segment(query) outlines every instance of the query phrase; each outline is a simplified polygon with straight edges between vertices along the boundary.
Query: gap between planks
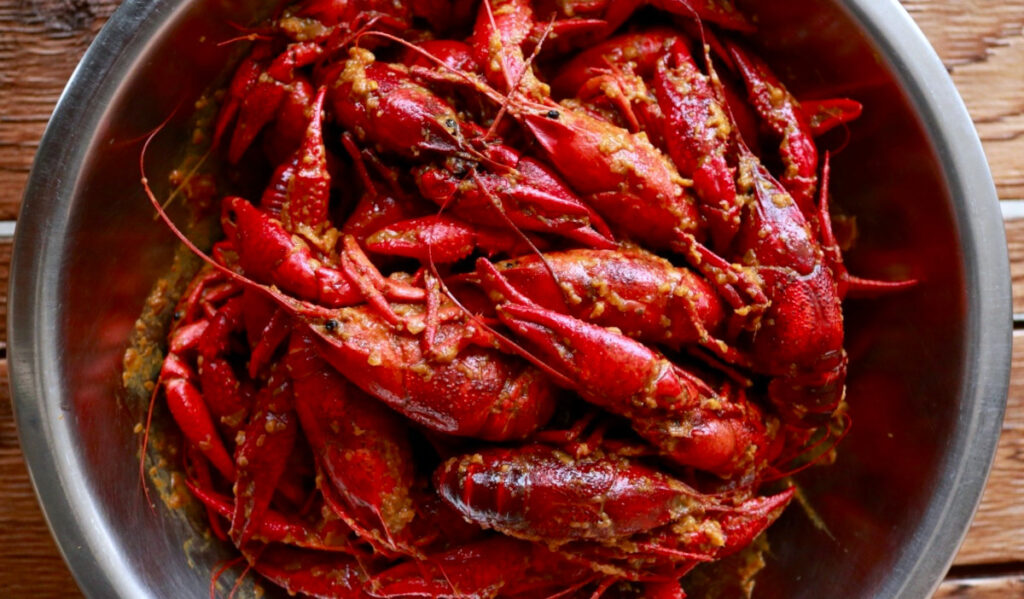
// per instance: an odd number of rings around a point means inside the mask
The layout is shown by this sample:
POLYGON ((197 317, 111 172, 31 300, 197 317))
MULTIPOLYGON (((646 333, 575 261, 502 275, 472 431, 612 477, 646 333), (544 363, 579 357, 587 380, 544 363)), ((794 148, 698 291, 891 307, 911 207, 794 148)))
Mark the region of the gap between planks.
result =
POLYGON ((1024 563, 1014 562, 1015 563, 981 565, 977 566, 954 566, 934 594, 933 599, 1001 599, 1015 597, 1024 597, 1024 563))

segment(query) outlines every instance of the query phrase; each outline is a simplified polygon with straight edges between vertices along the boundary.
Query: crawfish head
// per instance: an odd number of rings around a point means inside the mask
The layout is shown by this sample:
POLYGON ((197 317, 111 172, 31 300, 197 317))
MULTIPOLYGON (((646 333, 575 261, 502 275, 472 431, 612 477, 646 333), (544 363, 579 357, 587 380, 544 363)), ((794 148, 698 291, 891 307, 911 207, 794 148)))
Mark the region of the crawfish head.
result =
POLYGON ((467 145, 462 133, 458 116, 452 106, 429 90, 413 81, 407 69, 400 65, 377 62, 373 54, 366 49, 352 48, 348 59, 330 71, 326 77, 330 91, 330 103, 335 118, 347 129, 353 132, 362 140, 373 144, 383 151, 414 159, 422 154, 445 155, 465 152, 467 145))

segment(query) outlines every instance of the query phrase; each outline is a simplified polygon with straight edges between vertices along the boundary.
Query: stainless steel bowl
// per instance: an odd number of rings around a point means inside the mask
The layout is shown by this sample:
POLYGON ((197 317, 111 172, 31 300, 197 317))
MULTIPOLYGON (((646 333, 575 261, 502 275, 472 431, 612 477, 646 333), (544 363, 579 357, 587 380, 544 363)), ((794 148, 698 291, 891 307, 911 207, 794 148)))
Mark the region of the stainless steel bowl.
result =
MULTIPOLYGON (((790 509, 770 534, 773 551, 756 587, 758 597, 810 597, 833 596, 915 598, 928 596, 942 578, 969 524, 990 467, 1004 409, 1010 361, 1011 317, 1007 251, 994 187, 972 123, 939 59, 896 0, 802 0, 751 2, 748 10, 759 15, 762 48, 802 96, 851 95, 866 104, 865 116, 850 129, 849 144, 833 164, 834 203, 857 217, 861 237, 848 259, 853 271, 866 277, 915 276, 922 281, 912 292, 847 303, 848 346, 852 359, 848 395, 854 424, 836 466, 807 473, 800 479, 829 532, 818 531, 798 509, 790 509)), ((141 138, 181 105, 187 107, 221 70, 229 50, 214 43, 237 34, 224 23, 244 21, 263 8, 253 0, 127 0, 105 26, 71 79, 43 139, 31 176, 18 225, 10 287, 9 340, 11 383, 24 452, 49 524, 80 586, 90 597, 205 597, 217 553, 185 553, 196 533, 159 502, 148 508, 138 479, 136 415, 120 401, 120 360, 145 295, 167 266, 174 238, 156 222, 140 188, 137 164, 141 138)), ((187 134, 184 117, 174 119, 149 153, 148 172, 163 177, 187 134)))

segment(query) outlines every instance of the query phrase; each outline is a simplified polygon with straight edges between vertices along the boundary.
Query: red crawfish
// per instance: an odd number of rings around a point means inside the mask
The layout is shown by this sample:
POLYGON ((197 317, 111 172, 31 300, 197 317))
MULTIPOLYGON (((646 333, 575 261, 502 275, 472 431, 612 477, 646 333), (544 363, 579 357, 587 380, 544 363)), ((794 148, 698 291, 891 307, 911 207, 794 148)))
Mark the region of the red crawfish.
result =
POLYGON ((815 198, 818 181, 818 154, 809 117, 799 103, 762 59, 748 52, 736 43, 726 41, 726 47, 746 85, 750 101, 769 130, 780 139, 779 150, 784 169, 778 178, 795 201, 808 221, 814 223, 816 219, 815 198))
POLYGON ((384 254, 414 258, 425 264, 432 262, 441 264, 455 262, 468 256, 479 249, 489 256, 497 254, 518 255, 530 252, 533 247, 545 245, 541 238, 531 238, 528 243, 515 233, 503 228, 478 226, 444 215, 432 215, 395 222, 378 230, 368 237, 365 243, 367 250, 384 254))
POLYGON ((302 231, 308 236, 314 237, 328 226, 328 209, 330 201, 330 177, 327 167, 327 151, 324 144, 322 129, 322 112, 327 88, 320 88, 311 105, 312 115, 309 120, 301 143, 289 157, 277 167, 260 200, 260 207, 270 215, 280 221, 285 230, 295 233, 302 231))
POLYGON ((233 487, 234 507, 229 534, 236 546, 241 546, 248 542, 260 528, 279 484, 288 466, 288 457, 294 449, 298 434, 298 423, 294 408, 294 396, 291 384, 283 364, 275 363, 272 367, 266 383, 258 392, 246 426, 239 432, 234 456, 237 472, 233 487))
MULTIPOLYGON (((354 536, 346 524, 329 510, 314 509, 309 512, 320 516, 315 522, 309 522, 307 518, 278 511, 270 507, 263 515, 251 540, 259 542, 288 544, 296 547, 320 551, 356 554, 362 553, 354 546, 354 536)), ((230 520, 234 512, 234 499, 212 490, 211 485, 202 483, 191 477, 185 481, 191 493, 218 516, 230 520)))
MULTIPOLYGON (((477 80, 473 85, 481 93, 507 108, 508 112, 529 131, 555 169, 575 191, 623 237, 644 241, 647 247, 677 252, 709 279, 732 307, 745 313, 756 312, 768 302, 752 275, 717 255, 702 244, 701 239, 705 234, 696 200, 676 168, 650 141, 643 133, 636 134, 563 103, 529 100, 522 94, 503 95, 477 80)), ((495 57, 504 52, 522 52, 519 48, 506 48, 499 45, 491 52, 495 57)))
POLYGON ((359 536, 376 547, 392 553, 412 553, 407 527, 415 515, 411 494, 414 483, 413 458, 406 424, 398 415, 351 385, 319 356, 315 339, 309 331, 298 328, 292 333, 285 358, 295 395, 295 406, 302 432, 314 453, 322 475, 318 483, 328 504, 359 536))
POLYGON ((741 340, 739 346, 755 370, 773 377, 769 385, 769 398, 787 420, 812 425, 827 421, 844 396, 847 359, 843 344, 843 320, 840 291, 833 271, 818 239, 812 232, 796 202, 753 155, 743 152, 739 165, 741 192, 753 197, 736 240, 739 247, 746 248, 745 255, 759 273, 772 300, 760 327, 741 340))
POLYGON ((569 0, 557 3, 560 10, 571 15, 601 18, 607 22, 606 31, 609 33, 615 31, 640 7, 650 5, 667 12, 686 18, 693 18, 715 24, 724 28, 748 32, 754 29, 752 24, 746 16, 737 10, 732 0, 569 0))
MULTIPOLYGON (((773 378, 768 393, 787 418, 810 411, 827 416, 841 400, 846 362, 842 349, 842 318, 834 273, 841 264, 836 252, 830 261, 802 210, 743 144, 730 117, 718 79, 700 72, 680 37, 667 43, 653 70, 652 85, 662 113, 669 153, 684 172, 691 175, 719 250, 728 259, 740 261, 759 275, 767 297, 772 301, 760 323, 738 341, 739 351, 724 348, 719 354, 773 378)), ((790 125, 791 130, 804 131, 794 120, 790 125)), ((786 117, 791 121, 798 118, 794 113, 786 117)), ((821 219, 827 223, 827 212, 821 219)))
POLYGON ((556 168, 577 191, 622 235, 630 239, 641 240, 649 247, 677 252, 709 279, 735 309, 765 303, 763 295, 747 274, 730 264, 701 244, 697 236, 704 234, 697 204, 675 166, 642 135, 634 134, 581 112, 561 106, 536 105, 520 112, 519 117, 534 136, 556 168))
POLYGON ((761 411, 742 394, 719 393, 696 375, 674 364, 663 355, 618 332, 540 307, 510 286, 490 263, 482 259, 477 262, 481 281, 496 304, 498 318, 524 345, 523 355, 557 374, 554 380, 577 392, 587 402, 629 419, 635 431, 661 450, 668 459, 727 477, 753 475, 766 465, 771 444, 761 411))
MULTIPOLYGON (((472 47, 476 63, 482 65, 485 78, 502 93, 509 93, 517 89, 522 89, 529 93, 545 94, 547 88, 528 67, 522 48, 538 25, 534 18, 532 3, 525 0, 486 0, 480 4, 473 33, 469 41, 472 47), (511 50, 495 52, 496 47, 511 50)), ((539 100, 543 95, 533 98, 539 100)))
POLYGON ((843 350, 842 313, 836 279, 817 234, 798 203, 741 141, 719 94, 696 70, 684 47, 678 42, 656 69, 655 86, 668 123, 676 134, 670 149, 677 162, 685 162, 698 155, 710 157, 697 164, 694 178, 709 182, 699 187, 722 208, 720 250, 727 259, 737 260, 757 274, 770 303, 757 325, 732 342, 736 349, 730 360, 772 377, 768 396, 788 420, 799 420, 812 411, 810 423, 829 417, 843 396, 846 362, 843 350))
POLYGON ((634 460, 598 452, 578 458, 545 445, 533 444, 514 448, 490 448, 449 459, 434 472, 434 484, 442 498, 475 523, 513 537, 545 544, 558 552, 595 566, 596 571, 606 571, 601 566, 613 568, 624 577, 637 576, 630 573, 629 560, 667 560, 679 566, 722 557, 738 550, 771 524, 793 496, 792 488, 771 497, 742 500, 716 495, 703 495, 681 481, 634 460))
MULTIPOLYGON (((260 286, 285 310, 318 336, 321 356, 357 386, 415 422, 442 433, 493 440, 522 438, 546 422, 554 410, 552 387, 544 374, 518 359, 493 349, 494 338, 468 321, 462 311, 450 305, 441 305, 428 297, 417 297, 414 303, 388 303, 380 291, 383 277, 369 265, 379 280, 364 280, 359 289, 373 303, 329 309, 299 301, 268 287, 260 286)), ((356 249, 354 238, 344 237, 343 246, 356 249)), ((360 275, 371 279, 368 269, 360 275)))
POLYGON ((717 350, 717 339, 726 320, 726 309, 712 285, 690 269, 672 265, 669 261, 639 247, 623 247, 615 250, 598 250, 580 249, 526 256, 494 263, 509 285, 539 306, 584 320, 603 327, 614 327, 629 337, 645 342, 677 348, 698 343, 717 350))
POLYGON ((668 152, 681 171, 693 179, 694 189, 699 198, 703 214, 711 229, 715 247, 720 251, 729 246, 739 229, 742 201, 736 190, 734 166, 729 162, 737 132, 728 112, 715 92, 713 76, 701 73, 682 39, 677 37, 670 43, 657 61, 652 79, 652 87, 663 116, 662 126, 668 152))
MULTIPOLYGON (((754 25, 745 15, 738 11, 731 0, 542 0, 535 3, 536 13, 541 24, 553 22, 554 46, 562 53, 568 48, 589 46, 612 35, 640 8, 649 5, 678 17, 716 24, 722 28, 746 32, 754 31, 754 25)), ((538 37, 536 30, 529 41, 534 42, 538 37)))
POLYGON ((414 170, 419 189, 424 196, 463 220, 481 226, 556 235, 590 247, 613 247, 607 227, 597 214, 579 199, 569 187, 542 162, 522 155, 511 147, 499 144, 489 144, 486 149, 486 156, 498 158, 490 168, 457 157, 445 159, 441 168, 432 164, 414 170))
POLYGON ((719 101, 709 77, 700 72, 686 46, 685 40, 676 29, 654 28, 612 38, 581 53, 561 70, 556 83, 560 93, 586 99, 597 93, 596 99, 613 105, 634 129, 642 129, 657 147, 668 154, 683 176, 691 179, 703 223, 710 229, 713 246, 719 251, 728 245, 738 228, 741 203, 734 186, 735 168, 727 162, 733 136, 731 120, 719 101))
POLYGON ((429 90, 416 83, 404 67, 376 61, 372 53, 354 48, 342 67, 335 68, 324 77, 332 82, 332 104, 336 118, 359 139, 369 143, 378 151, 428 162, 414 170, 418 188, 423 195, 467 222, 490 227, 519 227, 530 231, 556 234, 591 246, 608 247, 611 243, 606 233, 594 230, 590 224, 599 221, 592 211, 544 164, 500 143, 479 144, 477 138, 485 135, 478 126, 463 122, 452 106, 429 90))
POLYGON ((180 316, 170 334, 169 350, 161 370, 160 379, 171 414, 191 444, 195 446, 226 479, 233 481, 236 476, 235 464, 221 436, 221 425, 226 424, 233 433, 246 420, 250 406, 249 399, 227 358, 231 331, 241 328, 241 288, 214 270, 203 270, 191 283, 175 311, 180 316))
POLYGON ((502 536, 498 536, 430 555, 421 560, 400 563, 374 576, 367 584, 367 592, 370 596, 382 598, 407 598, 412 597, 449 598, 546 597, 558 593, 567 587, 580 587, 596 577, 588 568, 575 564, 558 553, 536 543, 530 543, 502 536))
POLYGON ((354 556, 336 553, 326 553, 279 544, 257 545, 239 548, 255 572, 294 595, 300 594, 311 597, 337 599, 364 599, 368 597, 363 588, 368 577, 364 563, 354 556))
POLYGON ((228 160, 233 163, 239 160, 262 129, 273 120, 289 94, 295 92, 304 95, 309 84, 302 81, 303 76, 296 70, 314 62, 322 56, 323 50, 318 44, 310 42, 291 43, 280 55, 273 56, 273 46, 267 43, 257 44, 236 71, 227 93, 227 97, 218 115, 214 133, 214 144, 218 144, 231 122, 235 123, 228 151, 228 160))
POLYGON ((405 157, 467 155, 471 158, 478 156, 471 151, 459 127, 460 120, 454 108, 431 91, 413 81, 405 67, 377 61, 373 53, 363 48, 351 48, 347 59, 326 69, 321 78, 330 90, 329 99, 333 117, 359 140, 371 143, 376 151, 405 157))
POLYGON ((541 372, 518 359, 490 347, 494 341, 459 312, 445 307, 434 330, 427 333, 429 316, 423 304, 399 304, 392 307, 405 321, 402 327, 392 326, 374 310, 364 306, 336 309, 330 318, 310 320, 309 324, 318 336, 323 358, 356 385, 414 422, 441 433, 491 440, 521 439, 545 423, 554 410, 554 394, 550 383, 541 372), (432 336, 433 350, 424 351, 423 334, 432 336))
POLYGON ((229 196, 223 200, 222 225, 228 240, 214 248, 222 263, 236 264, 241 272, 261 283, 274 285, 299 298, 329 307, 358 304, 367 299, 365 291, 367 275, 373 279, 372 284, 385 295, 395 300, 420 301, 425 297, 422 290, 379 275, 356 244, 345 245, 335 267, 318 257, 316 250, 287 232, 279 221, 242 198, 229 196))

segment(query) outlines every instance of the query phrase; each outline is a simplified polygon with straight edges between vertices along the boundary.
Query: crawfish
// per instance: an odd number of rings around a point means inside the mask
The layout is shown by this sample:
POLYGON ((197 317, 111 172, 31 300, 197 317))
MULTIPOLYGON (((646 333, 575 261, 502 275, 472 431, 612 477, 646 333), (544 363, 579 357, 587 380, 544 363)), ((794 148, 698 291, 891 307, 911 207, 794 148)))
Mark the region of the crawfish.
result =
POLYGON ((495 263, 495 267, 513 288, 541 307, 573 316, 604 327, 614 327, 626 335, 644 342, 666 345, 676 349, 692 343, 718 347, 715 341, 725 321, 725 309, 711 284, 690 269, 674 266, 667 260, 638 247, 624 247, 614 250, 590 250, 582 249, 531 255, 495 263))
MULTIPOLYGON (((358 386, 415 422, 439 432, 492 440, 521 438, 546 422, 553 410, 553 395, 546 377, 533 368, 493 349, 471 345, 475 332, 472 325, 456 321, 442 322, 437 328, 435 342, 444 354, 441 360, 433 360, 422 352, 420 339, 407 331, 396 330, 366 308, 340 308, 334 318, 313 325, 320 337, 323 357, 358 386)), ((420 307, 410 305, 402 309, 411 326, 424 330, 426 313, 420 307)))
POLYGON ((606 234, 591 228, 591 223, 600 221, 546 166, 506 145, 498 143, 483 143, 477 139, 483 135, 479 127, 462 121, 452 106, 429 90, 415 83, 405 68, 376 61, 369 51, 353 49, 343 68, 332 71, 326 78, 335 80, 332 101, 338 120, 362 140, 371 143, 380 151, 429 162, 414 170, 418 188, 423 196, 446 208, 450 206, 455 215, 472 223, 492 227, 516 226, 532 231, 558 234, 591 246, 607 246, 611 243, 606 234))
POLYGON ((691 18, 716 24, 724 28, 740 31, 753 31, 753 26, 747 17, 737 10, 732 0, 558 0, 543 0, 541 14, 556 12, 569 17, 583 16, 605 20, 604 37, 618 29, 636 10, 645 5, 651 5, 661 10, 686 18, 691 18))
POLYGON ((333 509, 362 538, 387 552, 414 553, 405 530, 414 516, 411 493, 414 482, 413 457, 406 426, 399 416, 351 385, 319 357, 315 339, 309 331, 299 328, 292 333, 285 360, 295 393, 295 407, 302 430, 311 447, 324 474, 319 484, 333 487, 321 491, 333 509))
POLYGON ((326 70, 322 77, 331 92, 329 98, 334 118, 361 141, 370 141, 378 151, 415 159, 421 156, 477 155, 471 152, 459 126, 460 119, 452 106, 426 88, 414 82, 406 67, 377 61, 373 53, 361 48, 351 48, 348 59, 326 70))
POLYGON ((780 139, 779 150, 785 168, 779 179, 800 208, 806 220, 814 222, 817 213, 814 206, 818 177, 818 151, 814 142, 810 119, 794 96, 789 92, 764 61, 751 54, 734 42, 726 42, 726 47, 737 68, 746 84, 750 100, 765 124, 780 139))
POLYGON ((792 488, 769 498, 731 500, 725 496, 703 495, 681 481, 638 462, 599 451, 579 458, 545 445, 533 444, 514 448, 492 448, 449 459, 438 468, 433 479, 440 495, 471 521, 513 537, 545 543, 562 554, 593 565, 599 572, 601 563, 627 569, 628 558, 655 559, 671 556, 688 563, 718 558, 740 549, 775 520, 793 496, 792 488))
POLYGON ((441 263, 452 263, 467 257, 479 248, 489 256, 501 253, 509 255, 521 255, 529 252, 534 247, 545 244, 541 238, 528 238, 528 242, 512 232, 501 228, 476 226, 449 216, 434 215, 398 221, 382 228, 367 237, 365 245, 369 251, 414 258, 425 264, 430 262, 441 263))
POLYGON ((235 480, 236 468, 223 440, 215 418, 235 428, 248 414, 249 402, 226 356, 227 334, 238 324, 240 288, 226 281, 221 273, 206 269, 194 279, 175 312, 182 316, 171 331, 169 352, 161 368, 160 381, 164 388, 167 403, 173 417, 191 444, 199 449, 215 468, 228 480, 235 480), (195 315, 197 309, 210 310, 212 314, 195 315), (193 362, 189 355, 194 352, 197 356, 193 362))
MULTIPOLYGON (((232 264, 236 262, 242 273, 263 283, 275 285, 297 297, 330 307, 361 303, 366 297, 364 273, 371 269, 368 259, 355 244, 350 243, 345 247, 338 267, 332 267, 317 259, 313 249, 287 232, 279 222, 268 214, 254 207, 242 197, 226 197, 223 202, 222 224, 228 239, 215 248, 223 263, 232 264)), ((396 300, 421 301, 424 296, 422 290, 382 276, 374 276, 376 286, 386 295, 396 300)))
POLYGON ((272 57, 272 47, 267 44, 258 44, 237 70, 229 87, 227 98, 218 115, 214 133, 214 145, 218 144, 231 122, 236 121, 228 149, 228 160, 233 163, 239 160, 263 128, 273 120, 289 95, 298 94, 300 99, 307 94, 309 84, 297 70, 314 62, 322 56, 323 50, 319 45, 311 42, 292 43, 279 55, 272 57))
POLYGON ((498 536, 427 556, 422 561, 401 563, 380 573, 370 580, 367 586, 369 595, 382 598, 415 597, 448 598, 471 598, 547 596, 571 584, 580 585, 596 577, 588 570, 539 544, 498 536))
POLYGON ((719 251, 728 246, 739 225, 739 202, 734 183, 735 170, 726 162, 732 136, 732 123, 713 92, 711 80, 699 71, 678 31, 667 28, 654 28, 649 30, 617 36, 580 54, 563 68, 554 83, 562 95, 576 95, 578 100, 611 103, 634 131, 642 129, 659 149, 668 154, 683 176, 690 178, 704 224, 710 228, 713 246, 719 251))
POLYGON ((754 199, 737 237, 738 246, 747 248, 746 254, 763 279, 772 303, 766 312, 762 326, 740 343, 754 369, 773 377, 769 385, 769 398, 788 421, 814 425, 828 419, 844 396, 847 359, 843 344, 843 320, 838 283, 824 251, 805 220, 798 205, 754 156, 744 152, 739 163, 741 190, 752 195, 754 199))
POLYGON ((259 529, 280 481, 285 474, 288 463, 287 459, 294 449, 298 433, 298 425, 294 409, 294 397, 291 385, 283 364, 277 362, 272 369, 266 384, 258 393, 247 425, 240 431, 234 457, 237 473, 233 488, 235 502, 229 534, 237 547, 246 544, 259 529))
MULTIPOLYGON (((737 266, 729 263, 701 243, 705 233, 696 199, 674 165, 654 146, 643 132, 634 133, 580 110, 565 102, 558 104, 547 98, 541 101, 530 100, 522 93, 502 95, 479 80, 472 85, 481 93, 506 107, 509 113, 527 129, 540 146, 546 158, 573 189, 624 237, 643 240, 648 247, 677 252, 711 281, 734 309, 747 316, 756 315, 768 301, 754 279, 737 266)), ((498 45, 490 52, 496 59, 504 53, 521 53, 521 48, 498 45)), ((539 95, 543 90, 530 90, 539 95)))
POLYGON ((804 216, 804 210, 743 144, 718 92, 699 74, 681 43, 676 43, 663 61, 659 61, 655 79, 659 98, 668 120, 683 134, 674 136, 673 157, 681 163, 697 155, 711 156, 696 166, 709 198, 717 196, 721 211, 721 249, 727 258, 736 259, 758 274, 770 303, 759 324, 736 341, 739 350, 731 359, 773 378, 769 385, 769 398, 788 420, 800 420, 808 412, 827 419, 841 399, 844 387, 846 360, 842 347, 842 314, 835 274, 812 226, 804 216), (721 123, 709 131, 707 122, 721 123), (692 91, 689 97, 681 93, 684 88, 692 91))
POLYGON ((630 420, 635 431, 663 451, 668 459, 727 477, 753 475, 766 465, 771 444, 762 412, 740 392, 733 397, 718 393, 696 375, 674 364, 663 355, 618 332, 540 307, 513 288, 489 262, 482 259, 477 262, 481 281, 498 304, 496 309, 499 319, 526 345, 522 353, 559 375, 555 380, 580 394, 586 401, 630 420))

